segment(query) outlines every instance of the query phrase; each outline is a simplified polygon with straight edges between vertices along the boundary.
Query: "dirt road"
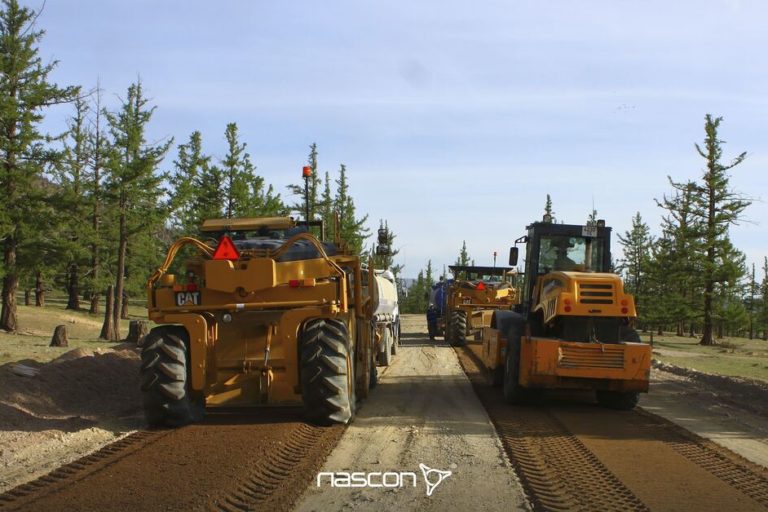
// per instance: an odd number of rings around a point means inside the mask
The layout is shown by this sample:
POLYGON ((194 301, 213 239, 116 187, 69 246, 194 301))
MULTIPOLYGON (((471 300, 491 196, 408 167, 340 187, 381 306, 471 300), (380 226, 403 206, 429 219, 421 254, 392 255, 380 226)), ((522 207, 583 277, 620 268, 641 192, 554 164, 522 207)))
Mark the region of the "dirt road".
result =
MULTIPOLYGON (((512 407, 503 402, 499 389, 491 386, 488 373, 478 363, 479 344, 456 349, 427 339, 422 315, 404 317, 403 346, 350 427, 319 428, 304 423, 300 408, 211 412, 204 423, 175 430, 140 431, 34 481, 0 494, 0 510, 164 510, 171 511, 316 510, 662 510, 768 510, 768 446, 763 411, 738 407, 733 394, 664 372, 654 372, 651 393, 641 399, 641 408, 635 411, 612 411, 598 407, 590 393, 551 394, 541 403, 528 407, 512 407), (427 470, 450 472, 429 495, 421 464, 427 470), (379 487, 342 487, 353 482, 351 472, 358 472, 353 483, 371 483, 379 487)), ((66 400, 68 393, 24 394, 24 382, 0 373, 15 407, 0 408, 14 429, 50 428, 64 421, 66 428, 91 425, 85 411, 131 416, 136 405, 129 398, 117 399, 132 386, 107 394, 117 369, 135 376, 135 358, 128 353, 88 359, 80 358, 41 369, 41 378, 29 385, 72 380, 67 368, 104 367, 102 387, 87 387, 73 404, 66 400)), ((438 483, 438 471, 431 471, 426 482, 438 483)), ((755 407, 759 397, 748 400, 755 407)))
POLYGON ((479 363, 480 344, 457 349, 457 354, 477 393, 501 435, 502 441, 532 503, 534 510, 610 510, 614 511, 645 510, 720 510, 741 511, 768 510, 768 471, 719 446, 705 440, 664 419, 640 409, 633 411, 607 410, 596 405, 590 393, 547 393, 541 402, 531 406, 510 406, 504 402, 500 389, 491 386, 490 374, 479 363))
POLYGON ((323 467, 322 472, 398 472, 407 471, 416 473, 416 487, 388 488, 332 488, 326 479, 318 489, 316 482, 308 488, 297 508, 300 512, 334 510, 472 510, 476 511, 523 510, 527 508, 522 491, 492 425, 474 393, 451 348, 442 343, 436 344, 429 342, 421 316, 405 316, 402 328, 402 345, 393 364, 384 373, 375 392, 362 407, 355 422, 349 427, 323 467), (452 472, 428 497, 419 464, 452 472))

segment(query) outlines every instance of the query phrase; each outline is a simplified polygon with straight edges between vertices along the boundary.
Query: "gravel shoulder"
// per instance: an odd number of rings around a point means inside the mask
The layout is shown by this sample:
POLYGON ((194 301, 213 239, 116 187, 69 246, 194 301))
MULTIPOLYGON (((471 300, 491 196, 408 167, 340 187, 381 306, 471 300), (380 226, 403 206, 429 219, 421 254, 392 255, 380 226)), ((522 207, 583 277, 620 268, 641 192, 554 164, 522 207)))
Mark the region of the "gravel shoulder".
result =
POLYGON ((768 393, 758 386, 748 390, 742 382, 723 377, 700 374, 680 375, 657 367, 653 370, 650 392, 641 398, 640 405, 644 410, 660 416, 698 435, 730 450, 756 464, 768 468, 768 393), (737 384, 740 392, 728 388, 737 384))
POLYGON ((392 365, 382 373, 378 387, 364 404, 321 470, 325 472, 414 472, 417 476, 417 487, 389 488, 334 488, 325 480, 319 489, 315 482, 306 490, 296 509, 300 511, 341 510, 467 510, 484 511, 529 509, 522 490, 495 431, 459 364, 453 349, 442 342, 429 342, 421 315, 404 316, 402 344, 392 365), (453 472, 428 497, 420 466, 453 472))

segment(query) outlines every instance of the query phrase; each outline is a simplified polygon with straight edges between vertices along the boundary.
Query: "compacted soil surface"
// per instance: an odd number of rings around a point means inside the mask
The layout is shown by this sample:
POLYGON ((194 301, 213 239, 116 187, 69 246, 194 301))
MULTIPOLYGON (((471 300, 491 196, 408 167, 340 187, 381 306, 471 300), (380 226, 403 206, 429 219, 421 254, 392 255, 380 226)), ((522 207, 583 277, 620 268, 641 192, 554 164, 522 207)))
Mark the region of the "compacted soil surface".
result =
POLYGON ((0 365, 0 510, 292 510, 720 510, 768 510, 768 392, 758 383, 657 364, 652 375, 652 387, 635 411, 612 411, 597 406, 591 393, 547 393, 542 401, 526 407, 506 405, 477 357, 481 345, 451 348, 441 340, 429 341, 423 315, 404 316, 402 342, 391 366, 379 369, 381 381, 368 399, 360 403, 356 420, 349 426, 318 427, 305 423, 300 408, 210 411, 202 423, 174 430, 147 430, 141 411, 138 348, 125 344, 106 350, 75 349, 46 364, 29 360, 0 365), (352 485, 345 475, 361 477, 352 485))

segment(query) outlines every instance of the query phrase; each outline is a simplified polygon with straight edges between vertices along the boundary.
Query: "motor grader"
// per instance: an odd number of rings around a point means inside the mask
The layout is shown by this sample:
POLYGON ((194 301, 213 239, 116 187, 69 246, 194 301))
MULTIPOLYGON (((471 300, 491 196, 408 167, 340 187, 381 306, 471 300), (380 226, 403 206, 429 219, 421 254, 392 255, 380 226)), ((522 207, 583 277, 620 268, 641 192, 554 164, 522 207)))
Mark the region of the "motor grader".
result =
POLYGON ((490 326, 483 331, 483 361, 494 373, 494 383, 503 386, 504 398, 510 403, 521 403, 533 401, 542 389, 572 389, 595 390, 598 402, 607 407, 618 409, 631 409, 638 403, 639 393, 648 391, 651 360, 651 346, 642 342, 632 324, 637 316, 633 297, 624 292, 622 279, 611 271, 610 241, 611 229, 601 220, 594 225, 583 226, 535 222, 527 227, 527 235, 517 239, 510 251, 510 265, 517 265, 519 249, 516 244, 526 243, 526 255, 522 303, 513 311, 495 311, 490 326))
POLYGON ((516 271, 510 267, 464 266, 454 265, 449 267, 455 278, 451 283, 447 294, 446 307, 447 330, 446 339, 454 346, 465 345, 468 336, 474 333, 480 334, 483 327, 490 326, 491 315, 497 310, 509 310, 519 303, 519 294, 514 282, 516 271))
POLYGON ((352 254, 343 241, 322 242, 324 229, 320 221, 298 223, 291 217, 207 219, 201 228, 208 241, 183 236, 172 245, 162 266, 152 275, 147 284, 149 319, 160 325, 146 336, 142 348, 141 386, 146 417, 150 425, 180 426, 201 419, 206 408, 225 406, 291 405, 303 404, 308 419, 319 424, 348 423, 354 416, 357 398, 365 398, 376 379, 373 312, 368 285, 373 276, 372 269, 364 269, 359 256, 352 254), (183 276, 167 272, 180 249, 191 245, 198 254, 185 262, 183 276), (320 228, 320 240, 309 231, 320 228))

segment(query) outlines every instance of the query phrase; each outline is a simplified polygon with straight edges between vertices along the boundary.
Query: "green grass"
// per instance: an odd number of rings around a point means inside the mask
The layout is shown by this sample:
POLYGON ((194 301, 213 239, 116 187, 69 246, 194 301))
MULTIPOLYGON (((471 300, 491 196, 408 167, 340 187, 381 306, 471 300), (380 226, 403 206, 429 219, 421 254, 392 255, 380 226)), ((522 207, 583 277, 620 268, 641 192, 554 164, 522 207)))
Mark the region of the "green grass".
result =
MULTIPOLYGON (((0 330, 0 364, 28 359, 46 363, 75 348, 95 349, 113 347, 115 343, 97 339, 103 322, 104 314, 92 315, 85 311, 64 310, 65 302, 55 299, 46 301, 46 306, 42 308, 31 306, 18 305, 19 330, 15 333, 7 333, 0 330), (55 327, 62 324, 67 326, 69 348, 48 347, 55 327)), ((121 320, 120 333, 124 338, 128 331, 128 321, 133 320, 146 320, 146 309, 141 306, 129 306, 129 320, 121 320)), ((102 303, 101 311, 105 308, 102 303)))
MULTIPOLYGON (((718 375, 743 377, 768 381, 768 341, 756 339, 750 340, 743 338, 725 338, 718 341, 718 345, 710 346, 702 346, 698 344, 700 338, 681 337, 669 335, 654 336, 654 358, 662 362, 718 375)), ((648 340, 648 333, 641 333, 643 340, 648 340)))

